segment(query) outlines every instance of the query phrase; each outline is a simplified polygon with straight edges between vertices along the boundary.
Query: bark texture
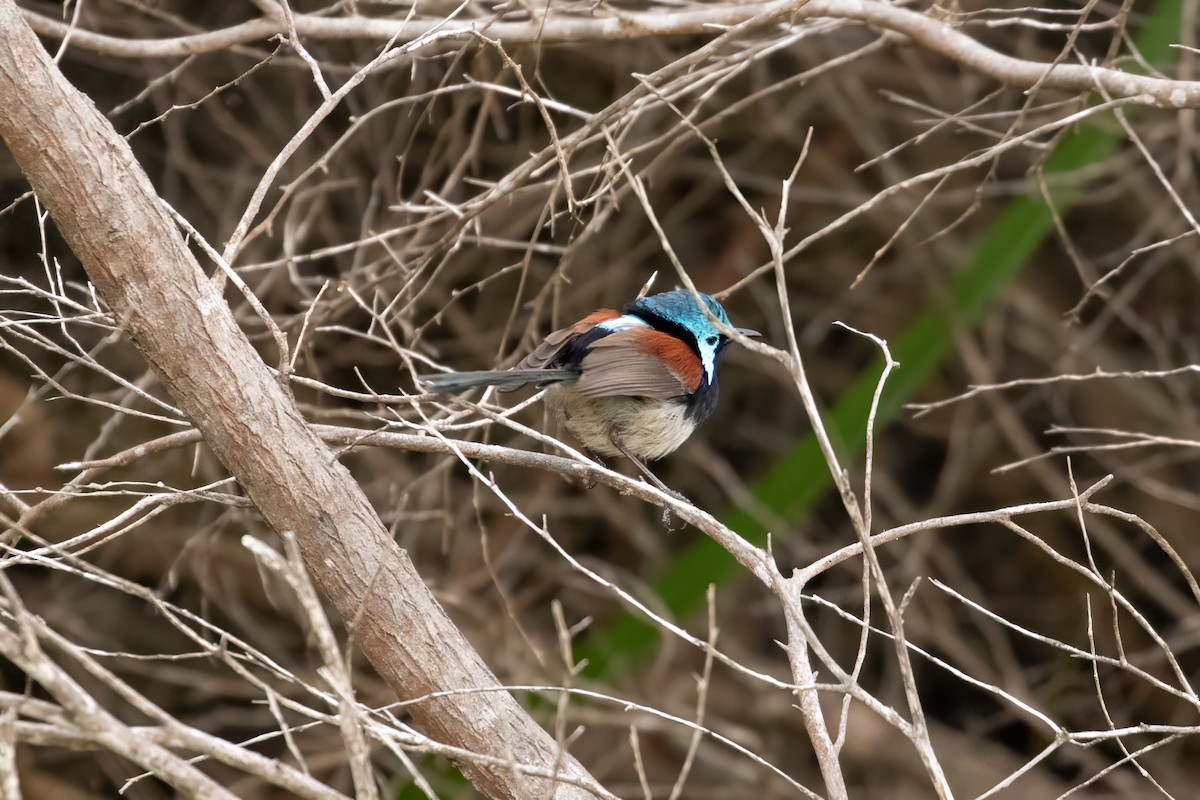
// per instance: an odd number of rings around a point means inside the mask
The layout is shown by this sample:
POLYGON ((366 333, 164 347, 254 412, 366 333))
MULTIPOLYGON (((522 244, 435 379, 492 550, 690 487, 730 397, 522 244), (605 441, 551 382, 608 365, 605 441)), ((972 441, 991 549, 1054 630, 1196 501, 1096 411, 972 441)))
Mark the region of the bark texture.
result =
POLYGON ((311 573, 343 618, 356 621, 356 641, 381 676, 404 699, 451 690, 468 692, 415 703, 410 713, 430 735, 443 742, 509 761, 513 760, 596 787, 595 791, 515 774, 510 764, 459 764, 478 789, 490 797, 608 797, 575 759, 564 753, 500 684, 429 592, 404 551, 390 538, 362 491, 314 433, 235 323, 230 308, 195 260, 131 150, 89 99, 67 83, 11 0, 0 2, 0 134, 102 297, 208 443, 274 529, 293 531, 311 573))

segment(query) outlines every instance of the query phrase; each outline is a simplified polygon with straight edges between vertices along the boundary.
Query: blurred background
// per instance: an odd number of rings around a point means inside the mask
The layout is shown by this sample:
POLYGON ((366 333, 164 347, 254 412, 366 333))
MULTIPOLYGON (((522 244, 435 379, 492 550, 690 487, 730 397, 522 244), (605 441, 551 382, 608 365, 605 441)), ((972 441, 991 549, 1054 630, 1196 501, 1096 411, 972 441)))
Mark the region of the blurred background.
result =
MULTIPOLYGON (((458 17, 480 21, 482 35, 437 41, 374 70, 290 152, 233 264, 296 349, 293 393, 311 421, 372 431, 481 420, 459 406, 415 395, 414 372, 511 366, 550 331, 598 307, 624 305, 656 270, 658 291, 679 284, 669 248, 701 291, 720 292, 731 319, 783 349, 794 325, 807 376, 861 500, 867 408, 882 366, 876 345, 833 324, 836 320, 887 339, 897 362, 880 403, 872 477, 873 531, 940 517, 1068 498, 1111 472, 1116 478, 1094 499, 1132 518, 1059 512, 1018 519, 1044 547, 995 522, 928 530, 878 549, 893 596, 909 595, 904 618, 933 742, 957 795, 1027 798, 1188 796, 1200 778, 1196 692, 1200 615, 1186 566, 1200 563, 1196 390, 1200 359, 1195 113, 1121 104, 1064 123, 1103 97, 1009 86, 879 28, 801 15, 741 29, 623 40, 507 41, 482 23, 523 18, 521 8, 469 2, 458 17), (784 319, 765 238, 728 189, 723 172, 772 223, 785 205, 785 286, 792 316, 784 319), (1015 699, 1072 733, 1145 724, 1184 726, 1052 747, 1055 733, 1015 699), (1082 564, 1120 589, 1121 601, 1054 555, 1082 564)), ((151 596, 236 637, 292 675, 261 674, 280 696, 306 697, 321 661, 289 602, 260 573, 240 537, 273 538, 210 453, 197 445, 161 449, 92 474, 55 465, 102 459, 182 428, 162 386, 92 301, 85 277, 6 153, 0 156, 0 476, 6 525, 43 502, 18 549, 64 544, 53 564, 5 566, 27 607, 183 722, 236 742, 281 728, 260 687, 190 642, 151 596)), ((655 628, 557 553, 455 459, 362 444, 338 451, 442 603, 505 684, 592 688, 614 701, 520 693, 546 726, 585 727, 571 749, 614 794, 643 797, 629 731, 633 725, 651 794, 692 798, 799 797, 796 787, 729 745, 705 736, 687 767, 691 729, 623 706, 623 700, 695 720, 705 652, 655 628), (581 671, 566 669, 558 611, 581 671)), ((125 135, 164 199, 218 251, 231 236, 263 174, 323 102, 309 66, 286 41, 259 39, 191 54, 131 58, 81 37, 64 48, 60 66, 125 135)), ((704 640, 711 636, 704 593, 713 584, 718 649, 750 670, 790 681, 779 602, 698 531, 664 529, 658 507, 551 473, 481 463, 505 496, 583 565, 704 640)), ((667 484, 773 554, 785 576, 856 540, 789 373, 777 363, 731 346, 723 365, 718 413, 679 451, 653 467, 667 484)), ((1195 74, 1196 3, 1171 2, 904 5, 1008 55, 1189 79, 1195 74)), ((820 794, 821 781, 793 695, 718 663, 705 680, 704 724, 820 794)), ((96 0, 83 6, 22 2, 31 12, 121 40, 189 36, 258 18, 257 4, 96 0)), ((886 721, 852 703, 842 759, 854 798, 932 797, 916 752, 886 721)), ((18 762, 27 797, 110 797, 138 770, 114 754, 22 745, 18 762)), ((827 651, 849 670, 858 653, 864 567, 854 558, 810 583, 809 619, 827 651)), ((320 725, 255 745, 264 754, 297 762, 341 792, 351 788, 338 726, 320 725)), ((381 51, 377 37, 301 38, 333 91, 381 51)), ((892 641, 876 634, 863 655, 859 684, 907 717, 892 641)), ((449 3, 291 3, 296 15, 436 18, 456 11, 449 3)), ((705 6, 563 3, 554 13, 583 19, 621 13, 679 14, 705 6)), ((440 798, 475 796, 446 760, 412 756, 440 798)), ((391 797, 423 797, 400 760, 380 747, 373 763, 391 797)), ((233 288, 225 294, 268 364, 279 358, 262 321, 233 288)), ((478 424, 446 434, 531 450, 543 445, 503 426, 478 424)), ((377 708, 395 697, 356 656, 358 700, 377 708)), ((280 796, 220 765, 208 767, 242 797, 280 796)), ((125 722, 139 720, 103 683, 77 676, 125 722)), ((14 666, 2 664, 4 690, 42 696, 14 666)), ((125 797, 167 797, 164 785, 143 779, 125 797)), ((536 404, 516 419, 553 433, 536 404)), ((828 694, 835 729, 841 697, 828 694)))

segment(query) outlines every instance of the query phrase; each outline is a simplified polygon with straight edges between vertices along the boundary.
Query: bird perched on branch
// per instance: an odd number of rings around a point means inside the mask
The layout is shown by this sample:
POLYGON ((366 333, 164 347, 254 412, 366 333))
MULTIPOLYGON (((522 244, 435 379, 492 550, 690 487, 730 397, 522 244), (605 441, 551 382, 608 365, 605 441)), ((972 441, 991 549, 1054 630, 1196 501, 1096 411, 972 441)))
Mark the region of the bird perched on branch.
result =
MULTIPOLYGON (((532 383, 548 387, 547 402, 574 435, 594 454, 605 456, 625 455, 657 486, 666 489, 648 469, 643 460, 657 460, 677 449, 714 411, 718 396, 717 371, 725 348, 731 340, 714 323, 709 316, 732 328, 721 304, 711 296, 678 289, 644 297, 644 293, 620 311, 601 308, 568 327, 552 332, 531 354, 510 370, 450 373, 421 376, 420 381, 429 390, 451 392, 492 385, 505 392, 532 383)), ((758 336, 757 331, 738 329, 745 336, 758 336)))

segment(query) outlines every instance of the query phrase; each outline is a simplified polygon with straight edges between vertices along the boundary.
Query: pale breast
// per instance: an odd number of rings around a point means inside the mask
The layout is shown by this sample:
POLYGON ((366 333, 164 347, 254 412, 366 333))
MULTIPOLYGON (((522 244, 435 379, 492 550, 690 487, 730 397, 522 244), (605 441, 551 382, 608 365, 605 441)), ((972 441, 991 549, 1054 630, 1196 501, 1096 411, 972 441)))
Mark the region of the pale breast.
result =
POLYGON ((696 427, 694 419, 689 418, 685 404, 674 400, 659 400, 617 396, 594 398, 587 397, 573 390, 569 383, 552 387, 547 396, 547 403, 562 419, 568 428, 588 449, 601 456, 621 456, 618 448, 613 445, 611 435, 615 434, 630 453, 644 460, 656 460, 676 450, 692 433, 696 427))

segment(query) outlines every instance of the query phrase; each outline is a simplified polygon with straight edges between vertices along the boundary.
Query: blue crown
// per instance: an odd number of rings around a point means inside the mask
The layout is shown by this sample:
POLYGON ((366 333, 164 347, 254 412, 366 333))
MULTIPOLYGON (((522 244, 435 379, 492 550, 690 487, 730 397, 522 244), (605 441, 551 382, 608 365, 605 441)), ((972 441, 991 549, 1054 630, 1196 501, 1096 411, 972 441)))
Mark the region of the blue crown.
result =
MULTIPOLYGON (((638 299, 627 306, 625 311, 636 315, 638 311, 644 311, 685 328, 700 342, 708 335, 720 334, 696 301, 695 297, 690 291, 679 289, 638 299)), ((713 315, 723 323, 732 327, 724 308, 716 299, 706 294, 699 294, 700 297, 713 315)))

